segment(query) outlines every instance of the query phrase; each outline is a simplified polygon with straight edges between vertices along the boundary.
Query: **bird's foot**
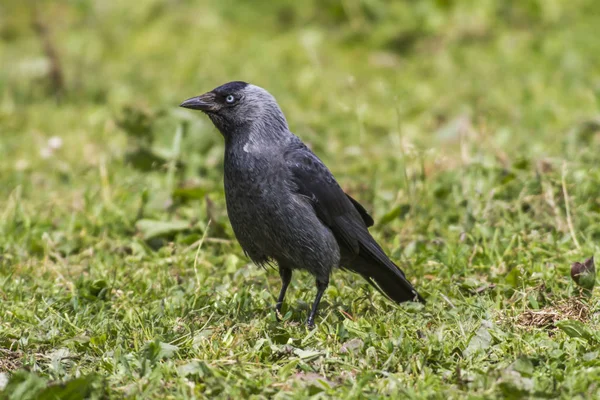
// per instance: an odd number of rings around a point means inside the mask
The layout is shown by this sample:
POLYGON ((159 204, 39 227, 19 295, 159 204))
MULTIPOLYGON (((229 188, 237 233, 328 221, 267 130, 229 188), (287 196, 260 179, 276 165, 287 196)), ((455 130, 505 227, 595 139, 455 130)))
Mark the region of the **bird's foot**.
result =
POLYGON ((307 320, 306 325, 309 330, 311 330, 315 328, 315 325, 314 318, 310 317, 307 320))
POLYGON ((275 313, 277 321, 280 322, 282 321, 283 317, 281 313, 282 303, 278 302, 275 307, 275 313))

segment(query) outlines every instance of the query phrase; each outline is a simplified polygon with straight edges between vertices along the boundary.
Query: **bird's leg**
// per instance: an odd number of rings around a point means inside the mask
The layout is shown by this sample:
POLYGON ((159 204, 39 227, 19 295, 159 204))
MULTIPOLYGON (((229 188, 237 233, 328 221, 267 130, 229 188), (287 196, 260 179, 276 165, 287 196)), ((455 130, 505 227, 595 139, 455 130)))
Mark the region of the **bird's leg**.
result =
POLYGON ((316 297, 313 303, 311 311, 307 321, 307 326, 312 329, 315 325, 314 326, 314 321, 319 304, 323 295, 329 284, 329 280, 321 281, 317 279, 316 283, 317 285, 317 292, 316 297))
POLYGON ((279 271, 282 282, 282 286, 280 292, 276 305, 276 316, 279 321, 280 319, 281 309, 283 304, 284 298, 288 287, 291 281, 292 275, 292 270, 288 268, 283 267, 279 266, 279 271))

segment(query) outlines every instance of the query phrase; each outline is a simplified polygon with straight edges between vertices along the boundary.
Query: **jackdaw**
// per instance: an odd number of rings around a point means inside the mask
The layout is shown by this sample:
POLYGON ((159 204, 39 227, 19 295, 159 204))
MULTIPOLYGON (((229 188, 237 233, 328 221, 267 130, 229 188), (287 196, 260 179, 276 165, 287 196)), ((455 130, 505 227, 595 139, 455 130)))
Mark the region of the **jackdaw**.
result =
POLYGON ((274 97, 263 88, 235 80, 200 96, 187 99, 179 106, 204 112, 225 138, 224 183, 228 215, 235 234, 246 255, 257 264, 263 266, 273 260, 278 264, 282 285, 275 310, 279 316, 293 270, 302 269, 311 273, 316 279, 317 293, 307 321, 308 327, 313 327, 317 309, 333 269, 337 267, 359 274, 378 290, 395 302, 416 301, 425 302, 406 278, 404 273, 390 260, 367 230, 374 222, 363 206, 343 191, 327 167, 299 138, 290 131, 285 117, 274 97))

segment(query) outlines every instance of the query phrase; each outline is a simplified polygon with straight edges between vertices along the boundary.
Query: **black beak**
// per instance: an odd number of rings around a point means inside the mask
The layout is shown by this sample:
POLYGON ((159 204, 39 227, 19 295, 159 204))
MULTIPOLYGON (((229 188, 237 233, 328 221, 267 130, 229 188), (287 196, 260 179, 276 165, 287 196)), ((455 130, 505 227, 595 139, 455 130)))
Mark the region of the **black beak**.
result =
POLYGON ((180 104, 180 107, 208 112, 216 110, 217 105, 214 100, 215 98, 214 93, 209 92, 200 96, 194 97, 186 100, 180 104))

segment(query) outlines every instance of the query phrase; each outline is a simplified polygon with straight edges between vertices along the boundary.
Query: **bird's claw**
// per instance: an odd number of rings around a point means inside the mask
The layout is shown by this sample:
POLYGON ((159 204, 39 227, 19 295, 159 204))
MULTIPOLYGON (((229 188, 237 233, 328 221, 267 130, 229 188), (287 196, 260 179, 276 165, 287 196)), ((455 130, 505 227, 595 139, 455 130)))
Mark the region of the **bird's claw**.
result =
POLYGON ((277 303, 275 309, 275 315, 278 322, 281 322, 283 318, 282 314, 281 313, 282 303, 277 303))

